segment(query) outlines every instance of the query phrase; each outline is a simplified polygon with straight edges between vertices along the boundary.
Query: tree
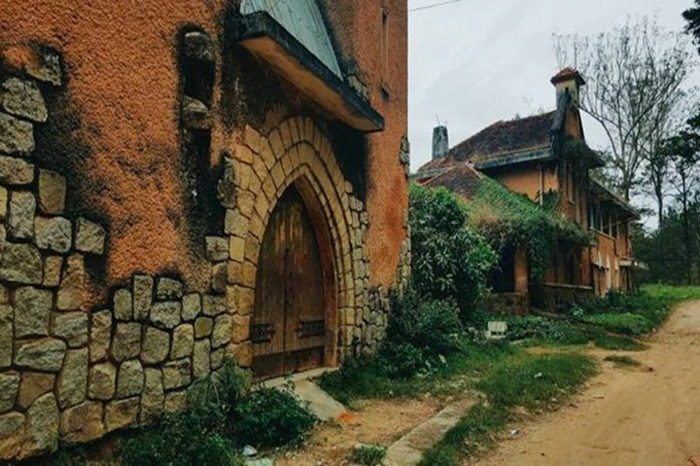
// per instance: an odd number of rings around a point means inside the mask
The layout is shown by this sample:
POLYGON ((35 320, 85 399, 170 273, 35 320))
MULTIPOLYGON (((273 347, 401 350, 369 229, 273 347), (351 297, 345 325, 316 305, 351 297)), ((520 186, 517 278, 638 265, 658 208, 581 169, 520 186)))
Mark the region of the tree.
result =
POLYGON ((698 46, 698 51, 700 54, 700 0, 695 0, 696 8, 691 8, 683 12, 683 18, 687 21, 686 30, 687 33, 693 36, 695 44, 698 46))
POLYGON ((658 118, 673 114, 672 109, 666 108, 677 102, 678 94, 692 67, 691 54, 683 35, 662 30, 654 20, 645 17, 635 20, 629 20, 625 25, 592 37, 568 36, 554 36, 554 46, 559 67, 574 65, 587 79, 587 89, 581 100, 581 109, 588 114, 601 125, 608 139, 612 164, 619 178, 619 188, 627 200, 640 181, 645 163, 644 146, 658 145, 662 132, 655 132, 657 141, 648 141, 651 136, 650 129, 664 125, 658 118))
POLYGON ((676 200, 680 204, 683 229, 683 241, 686 259, 685 268, 688 284, 692 283, 692 274, 693 251, 690 230, 690 210, 699 178, 697 163, 699 159, 698 154, 700 147, 700 134, 688 131, 683 131, 678 135, 673 137, 667 141, 664 151, 670 155, 675 174, 671 181, 676 191, 676 200))

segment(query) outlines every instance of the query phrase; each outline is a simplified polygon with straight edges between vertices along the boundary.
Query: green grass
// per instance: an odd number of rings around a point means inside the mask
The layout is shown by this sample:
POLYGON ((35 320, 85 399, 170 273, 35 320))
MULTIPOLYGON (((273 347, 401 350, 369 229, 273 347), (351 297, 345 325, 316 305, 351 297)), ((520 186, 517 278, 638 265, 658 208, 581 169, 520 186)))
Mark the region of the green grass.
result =
POLYGON ((596 346, 603 349, 621 351, 641 351, 646 350, 648 346, 633 339, 625 336, 607 335, 602 334, 594 338, 594 342, 596 346))
POLYGON ((377 359, 368 359, 346 362, 339 371, 324 374, 319 380, 321 387, 335 398, 345 404, 352 406, 354 401, 361 399, 378 399, 411 397, 423 393, 447 395, 463 392, 471 380, 481 377, 491 365, 515 354, 518 350, 504 343, 483 344, 479 345, 467 342, 460 342, 457 350, 446 357, 447 364, 436 364, 429 372, 406 378, 393 378, 388 376, 377 359))
POLYGON ((380 446, 368 445, 361 445, 353 450, 351 458, 352 463, 362 466, 381 466, 386 455, 386 448, 380 446))
POLYGON ((641 366, 641 363, 635 359, 625 355, 612 355, 604 358, 605 361, 613 362, 617 365, 622 366, 631 366, 636 367, 641 366))
POLYGON ((596 314, 585 317, 584 320, 589 323, 598 325, 609 331, 626 335, 635 336, 642 336, 652 332, 656 326, 646 317, 642 315, 627 312, 619 314, 596 314))
POLYGON ((511 422, 519 418, 517 407, 522 407, 529 411, 549 410, 557 408, 571 397, 596 370, 595 362, 589 357, 575 353, 569 353, 534 355, 522 352, 504 360, 494 366, 484 378, 476 383, 476 387, 487 395, 488 403, 475 406, 456 426, 452 428, 438 444, 424 453, 420 466, 447 466, 460 464, 464 458, 474 456, 489 448, 495 443, 494 435, 501 431, 511 422))

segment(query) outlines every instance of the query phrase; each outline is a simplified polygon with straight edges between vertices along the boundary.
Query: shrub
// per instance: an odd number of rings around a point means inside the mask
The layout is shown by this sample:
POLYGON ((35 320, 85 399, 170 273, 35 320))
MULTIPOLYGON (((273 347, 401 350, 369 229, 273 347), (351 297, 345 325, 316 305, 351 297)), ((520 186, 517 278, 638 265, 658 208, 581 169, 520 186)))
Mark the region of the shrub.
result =
POLYGON ((354 449, 350 460, 355 464, 363 466, 382 466, 384 458, 386 454, 386 450, 384 447, 368 445, 361 445, 354 449))
POLYGON ((197 465, 220 466, 241 466, 246 463, 239 452, 241 446, 250 443, 258 447, 279 446, 300 441, 305 433, 315 425, 316 419, 292 392, 269 389, 250 393, 250 377, 248 373, 236 367, 233 361, 228 360, 221 369, 195 382, 188 391, 186 408, 182 412, 166 413, 121 442, 120 451, 123 466, 151 465, 156 466, 186 466, 197 465))
POLYGON ((428 189, 413 185, 410 190, 410 215, 412 258, 412 281, 416 292, 427 300, 448 300, 455 301, 459 307, 462 320, 466 321, 476 310, 480 301, 487 289, 487 280, 491 271, 497 263, 497 255, 482 236, 465 226, 467 217, 464 209, 455 196, 444 188, 428 189))
POLYGON ((422 368, 426 367, 426 363, 438 359, 440 355, 448 354, 456 349, 456 337, 462 330, 462 326, 459 316, 459 311, 455 304, 447 301, 423 301, 419 295, 412 289, 408 289, 402 297, 392 296, 391 313, 389 319, 386 336, 380 352, 380 362, 388 373, 393 376, 406 377, 412 376, 422 368))
POLYGON ((307 432, 319 421, 306 404, 301 403, 297 396, 290 390, 281 390, 268 388, 253 392, 234 408, 235 436, 241 446, 248 443, 260 448, 275 447, 286 445, 297 445, 302 442, 307 432))

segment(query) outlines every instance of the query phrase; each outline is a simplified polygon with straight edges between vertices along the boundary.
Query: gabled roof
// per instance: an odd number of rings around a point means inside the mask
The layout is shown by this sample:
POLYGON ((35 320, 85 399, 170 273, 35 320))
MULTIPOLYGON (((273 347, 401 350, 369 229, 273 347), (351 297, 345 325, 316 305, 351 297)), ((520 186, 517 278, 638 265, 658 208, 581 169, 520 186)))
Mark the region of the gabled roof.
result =
POLYGON ((480 169, 487 168, 495 162, 507 162, 511 163, 521 161, 519 156, 542 158, 551 157, 552 132, 559 118, 559 111, 553 111, 544 114, 507 121, 500 121, 486 128, 450 149, 447 157, 432 160, 419 169, 419 172, 445 168, 460 162, 471 161, 480 169))

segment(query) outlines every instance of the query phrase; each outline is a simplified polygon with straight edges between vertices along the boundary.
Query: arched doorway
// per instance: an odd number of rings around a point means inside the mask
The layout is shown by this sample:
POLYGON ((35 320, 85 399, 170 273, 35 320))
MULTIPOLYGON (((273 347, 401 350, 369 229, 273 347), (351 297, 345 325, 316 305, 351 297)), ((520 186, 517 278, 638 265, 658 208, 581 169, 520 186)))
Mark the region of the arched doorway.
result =
POLYGON ((265 378, 293 373, 324 365, 326 356, 329 300, 329 287, 328 278, 332 273, 326 258, 331 245, 319 243, 328 239, 326 232, 319 232, 319 221, 314 222, 314 218, 297 186, 292 183, 282 195, 270 216, 259 253, 254 303, 250 337, 253 348, 253 373, 258 378, 265 378))

